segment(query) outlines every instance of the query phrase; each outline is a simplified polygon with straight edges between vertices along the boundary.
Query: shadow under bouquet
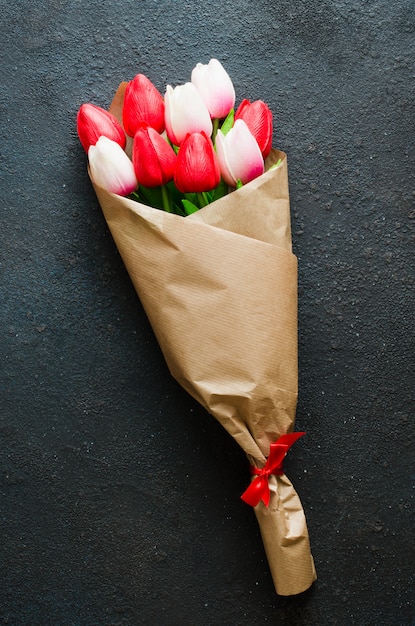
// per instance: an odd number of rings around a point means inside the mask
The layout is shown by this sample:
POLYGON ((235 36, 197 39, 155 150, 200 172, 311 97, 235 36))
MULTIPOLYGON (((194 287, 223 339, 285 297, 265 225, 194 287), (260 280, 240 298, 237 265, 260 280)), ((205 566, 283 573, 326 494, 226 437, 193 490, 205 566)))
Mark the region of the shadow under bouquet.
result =
POLYGON ((142 73, 120 84, 108 111, 89 103, 81 105, 76 125, 81 143, 88 154, 89 174, 109 229, 152 326, 171 373, 184 389, 218 420, 247 454, 252 478, 241 498, 255 510, 276 592, 287 597, 307 590, 316 578, 304 512, 299 497, 283 469, 283 460, 293 442, 306 433, 294 432, 298 387, 297 340, 297 260, 292 251, 287 161, 285 153, 272 148, 272 114, 265 102, 243 100, 235 111, 235 92, 231 79, 219 61, 212 59, 207 65, 197 64, 189 82, 174 88, 167 86, 164 97, 142 73))

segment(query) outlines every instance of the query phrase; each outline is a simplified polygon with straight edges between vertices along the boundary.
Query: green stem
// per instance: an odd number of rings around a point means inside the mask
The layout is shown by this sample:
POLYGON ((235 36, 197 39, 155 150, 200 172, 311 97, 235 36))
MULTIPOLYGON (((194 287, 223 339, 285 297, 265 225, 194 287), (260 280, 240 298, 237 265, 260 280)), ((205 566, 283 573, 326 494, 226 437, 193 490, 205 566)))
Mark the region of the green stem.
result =
POLYGON ((212 141, 213 145, 215 145, 215 142, 220 120, 218 118, 214 118, 213 121, 212 141))
POLYGON ((208 205, 209 203, 208 197, 207 196, 205 192, 198 192, 197 195, 199 206, 201 208, 208 205))
POLYGON ((128 197, 133 200, 137 202, 140 202, 141 200, 138 191, 133 191, 128 197))
POLYGON ((162 185, 161 188, 163 207, 165 211, 170 213, 171 211, 170 199, 168 191, 165 185, 162 185))

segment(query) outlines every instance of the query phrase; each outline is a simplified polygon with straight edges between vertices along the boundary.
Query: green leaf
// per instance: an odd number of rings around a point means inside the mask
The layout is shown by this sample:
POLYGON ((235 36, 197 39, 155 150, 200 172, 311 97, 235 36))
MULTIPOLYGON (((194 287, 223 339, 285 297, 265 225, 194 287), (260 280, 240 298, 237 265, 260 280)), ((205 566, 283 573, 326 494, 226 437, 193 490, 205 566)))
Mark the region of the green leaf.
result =
POLYGON ((223 197, 228 194, 229 190, 227 184, 222 178, 218 186, 214 189, 212 193, 212 197, 211 202, 215 201, 223 197))
POLYGON ((197 205, 198 196, 197 193, 191 192, 184 194, 184 198, 191 203, 197 205))
POLYGON ((268 170, 269 171, 276 169, 282 164, 282 160, 280 158, 276 163, 271 166, 268 170))
POLYGON ((200 208, 190 201, 186 199, 182 199, 182 202, 184 209, 186 215, 189 215, 199 210, 199 209, 200 208))
POLYGON ((138 192, 138 190, 137 190, 135 191, 134 191, 127 196, 127 198, 133 200, 137 202, 141 202, 141 200, 140 196, 138 192))
POLYGON ((140 185, 138 192, 141 199, 140 201, 152 207, 157 208, 163 209, 163 202, 162 195, 160 187, 151 188, 140 185))
POLYGON ((185 211, 184 211, 183 207, 178 204, 174 203, 172 212, 180 216, 185 217, 186 215, 185 211))
POLYGON ((238 178, 236 185, 236 189, 240 189, 243 185, 242 181, 239 179, 238 178))
POLYGON ((231 109, 229 113, 225 119, 221 127, 221 132, 225 135, 230 131, 234 124, 234 113, 235 113, 234 109, 231 109))
POLYGON ((127 197, 137 202, 150 206, 161 208, 161 205, 159 206, 160 203, 158 202, 159 198, 159 194, 153 194, 150 190, 141 186, 127 197))

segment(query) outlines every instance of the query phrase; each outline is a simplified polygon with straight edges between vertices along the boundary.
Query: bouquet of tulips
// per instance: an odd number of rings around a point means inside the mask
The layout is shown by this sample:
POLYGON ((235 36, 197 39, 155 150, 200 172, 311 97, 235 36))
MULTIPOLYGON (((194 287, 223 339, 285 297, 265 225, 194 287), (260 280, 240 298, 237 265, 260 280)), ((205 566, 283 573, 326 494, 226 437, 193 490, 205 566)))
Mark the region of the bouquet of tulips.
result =
POLYGON ((174 88, 169 85, 164 98, 147 77, 139 73, 126 85, 122 113, 122 126, 115 116, 101 108, 88 103, 81 106, 78 115, 78 134, 88 155, 91 173, 95 182, 113 193, 130 196, 137 201, 185 216, 226 195, 231 188, 238 188, 264 173, 264 159, 269 155, 272 145, 272 112, 262 100, 251 103, 245 99, 234 112, 235 92, 231 79, 218 60, 212 59, 208 65, 198 64, 192 72, 192 81, 174 88), (127 146, 127 137, 131 140, 132 146, 127 146))
POLYGON ((272 114, 265 102, 243 100, 235 110, 235 92, 231 79, 219 61, 213 58, 207 65, 199 64, 192 71, 191 82, 175 87, 167 86, 164 97, 142 73, 120 84, 108 111, 90 103, 81 105, 77 118, 78 135, 88 156, 90 177, 106 220, 165 357, 170 372, 180 384, 216 418, 244 450, 249 461, 252 479, 241 499, 254 508, 277 594, 292 595, 306 590, 316 578, 303 508, 293 485, 283 471, 283 460, 292 444, 305 433, 294 432, 298 385, 297 350, 297 261, 292 252, 286 154, 272 147, 272 114))

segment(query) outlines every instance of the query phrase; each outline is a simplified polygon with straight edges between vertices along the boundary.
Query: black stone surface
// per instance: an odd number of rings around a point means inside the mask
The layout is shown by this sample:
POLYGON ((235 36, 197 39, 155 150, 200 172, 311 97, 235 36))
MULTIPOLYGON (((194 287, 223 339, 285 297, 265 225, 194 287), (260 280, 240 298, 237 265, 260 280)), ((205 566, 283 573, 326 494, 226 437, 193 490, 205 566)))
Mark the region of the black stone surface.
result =
POLYGON ((409 0, 392 3, 385 0, 211 1, 154 0, 106 2, 71 0, 1 1, 1 235, 0 624, 37 626, 200 625, 410 626, 414 625, 414 427, 415 5, 409 0), (110 236, 85 170, 86 159, 75 132, 76 109, 85 101, 107 107, 119 82, 142 72, 160 88, 187 80, 195 63, 219 57, 233 79, 238 96, 268 101, 275 115, 274 145, 288 153, 294 246, 299 259, 299 356, 300 392, 296 427, 309 433, 290 453, 285 468, 303 500, 319 579, 310 591, 293 599, 275 596, 253 511, 238 498, 248 482, 246 460, 232 439, 171 379, 143 311, 110 236))

